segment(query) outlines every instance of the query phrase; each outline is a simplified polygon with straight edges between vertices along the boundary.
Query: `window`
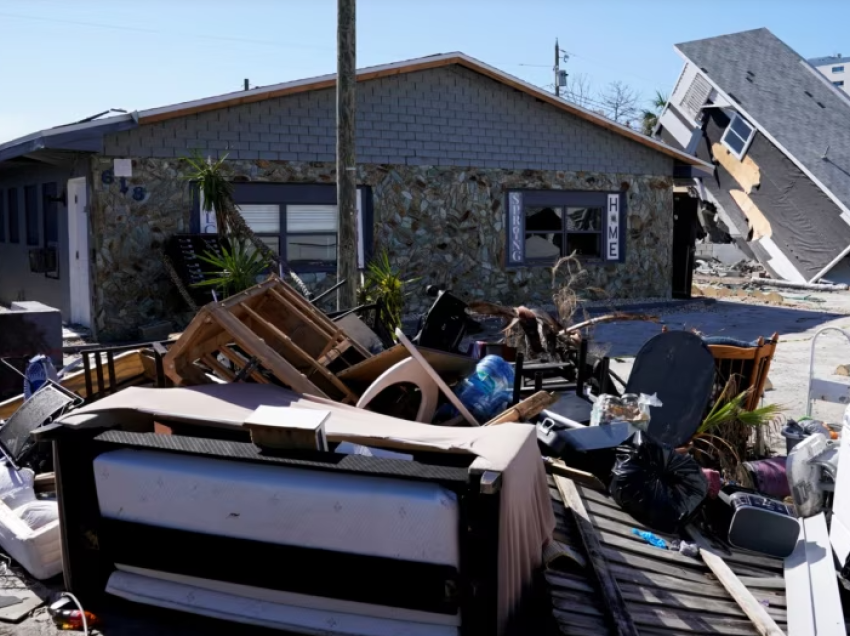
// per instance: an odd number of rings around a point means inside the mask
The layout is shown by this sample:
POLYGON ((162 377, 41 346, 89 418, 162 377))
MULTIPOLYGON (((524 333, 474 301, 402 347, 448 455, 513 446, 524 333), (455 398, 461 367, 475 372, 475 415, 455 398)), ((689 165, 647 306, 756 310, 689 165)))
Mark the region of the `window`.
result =
POLYGON ((20 241, 18 197, 16 188, 11 188, 7 190, 7 211, 9 218, 9 239, 10 243, 19 243, 20 241))
POLYGON ((844 66, 842 65, 840 66, 836 66, 832 67, 831 72, 834 73, 843 73, 844 71, 844 66))
POLYGON ((577 256, 588 258, 601 258, 602 207, 570 207, 526 206, 524 211, 525 219, 525 252, 527 261, 536 261, 545 260, 549 262, 576 252, 577 256))
POLYGON ((286 209, 286 252, 287 260, 292 266, 336 267, 337 255, 337 242, 338 210, 336 205, 288 205, 286 209))
POLYGON ((42 184, 42 197, 44 212, 44 216, 45 246, 56 246, 58 243, 58 236, 59 232, 58 223, 58 215, 57 186, 55 182, 42 184))
POLYGON ((6 242, 6 226, 5 203, 5 195, 4 191, 0 190, 0 243, 6 242))
POLYGON ((540 265, 551 265, 560 258, 574 253, 585 261, 600 260, 622 262, 624 244, 620 228, 622 224, 624 199, 621 193, 540 191, 513 191, 508 194, 508 253, 507 266, 540 265))
MULTIPOLYGON (((298 273, 331 272, 336 271, 338 214, 336 203, 336 186, 331 184, 299 184, 234 182, 234 200, 247 225, 276 253, 298 273)), ((361 268, 365 266, 371 252, 373 230, 371 193, 368 187, 359 187, 358 192, 358 261, 361 268)), ((199 200, 195 200, 196 227, 202 231, 212 231, 206 225, 206 213, 201 214, 199 200)))
POLYGON ((844 85, 844 81, 842 80, 838 80, 840 81, 836 81, 832 82, 834 86, 839 87, 843 87, 844 85))
POLYGON ((24 203, 26 242, 27 246, 38 246, 40 242, 39 231, 40 227, 38 209, 38 199, 36 186, 32 185, 24 187, 24 203))
POLYGON ((740 115, 735 114, 732 118, 722 138, 723 143, 739 160, 742 159, 755 133, 755 129, 745 120, 740 115))
POLYGON ((236 206, 243 218, 250 229, 276 254, 280 254, 280 206, 275 204, 248 204, 236 206))

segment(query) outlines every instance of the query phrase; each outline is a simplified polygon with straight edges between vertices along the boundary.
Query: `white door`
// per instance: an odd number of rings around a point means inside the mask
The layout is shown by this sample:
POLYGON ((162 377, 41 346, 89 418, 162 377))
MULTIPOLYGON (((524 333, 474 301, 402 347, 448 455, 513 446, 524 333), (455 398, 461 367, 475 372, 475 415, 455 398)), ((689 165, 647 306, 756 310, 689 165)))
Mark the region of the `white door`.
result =
POLYGON ((69 273, 71 317, 71 323, 91 328, 91 302, 89 272, 89 263, 87 197, 86 182, 85 177, 69 179, 67 189, 68 228, 69 236, 69 273))

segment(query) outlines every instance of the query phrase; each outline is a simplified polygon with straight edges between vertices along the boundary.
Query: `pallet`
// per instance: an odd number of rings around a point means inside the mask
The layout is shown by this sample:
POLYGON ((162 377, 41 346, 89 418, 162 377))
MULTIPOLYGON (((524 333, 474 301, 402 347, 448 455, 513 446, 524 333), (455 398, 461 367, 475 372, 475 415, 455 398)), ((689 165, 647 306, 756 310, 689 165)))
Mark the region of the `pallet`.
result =
POLYGON ((344 403, 356 404, 358 396, 336 376, 337 372, 371 357, 365 349, 281 279, 273 276, 263 283, 218 303, 211 303, 203 307, 164 358, 165 374, 178 386, 211 383, 210 374, 225 382, 242 381, 250 378, 257 383, 270 383, 273 379, 301 393, 330 398, 344 403))
MULTIPOLYGON (((552 598, 553 616, 563 634, 627 634, 633 626, 641 634, 720 634, 730 636, 746 636, 759 634, 759 630, 702 559, 651 546, 632 533, 632 528, 647 529, 626 513, 607 495, 576 483, 572 483, 588 522, 582 530, 573 507, 565 502, 563 477, 549 476, 550 495, 556 518, 555 539, 587 556, 586 535, 589 529, 594 532, 598 555, 591 566, 582 570, 574 564, 567 564, 561 569, 550 567, 546 576, 552 598), (599 581, 600 567, 614 582, 606 591, 599 581)), ((715 542, 712 546, 781 629, 787 630, 787 609, 782 560, 733 549, 715 542)), ((662 539, 671 540, 678 537, 656 532, 662 539)))

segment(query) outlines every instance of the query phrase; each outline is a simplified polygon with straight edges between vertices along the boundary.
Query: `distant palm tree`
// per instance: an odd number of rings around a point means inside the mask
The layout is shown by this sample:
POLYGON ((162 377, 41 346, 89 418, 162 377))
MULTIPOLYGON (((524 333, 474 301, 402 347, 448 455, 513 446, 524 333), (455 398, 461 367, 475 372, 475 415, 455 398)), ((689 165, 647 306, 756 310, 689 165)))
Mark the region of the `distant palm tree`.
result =
POLYGON ((651 101, 652 109, 645 109, 642 114, 642 123, 641 127, 643 134, 651 137, 658 122, 658 119, 668 100, 667 96, 656 90, 656 95, 651 101))

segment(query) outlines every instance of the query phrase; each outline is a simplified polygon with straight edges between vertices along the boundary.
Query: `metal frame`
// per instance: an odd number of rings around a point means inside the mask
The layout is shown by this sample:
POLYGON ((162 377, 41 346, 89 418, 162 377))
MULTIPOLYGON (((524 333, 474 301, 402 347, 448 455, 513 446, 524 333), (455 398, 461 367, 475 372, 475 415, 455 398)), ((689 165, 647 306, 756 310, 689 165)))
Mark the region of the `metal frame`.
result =
POLYGON ((814 377, 814 371, 815 347, 819 337, 823 334, 831 331, 840 333, 847 341, 850 346, 850 333, 838 327, 824 327, 816 332, 812 339, 810 348, 806 416, 811 417, 813 403, 815 400, 846 405, 850 404, 850 386, 835 381, 818 379, 814 377))

